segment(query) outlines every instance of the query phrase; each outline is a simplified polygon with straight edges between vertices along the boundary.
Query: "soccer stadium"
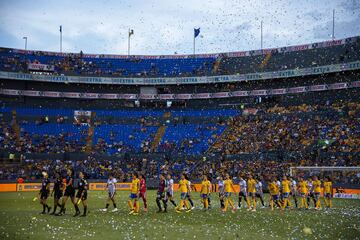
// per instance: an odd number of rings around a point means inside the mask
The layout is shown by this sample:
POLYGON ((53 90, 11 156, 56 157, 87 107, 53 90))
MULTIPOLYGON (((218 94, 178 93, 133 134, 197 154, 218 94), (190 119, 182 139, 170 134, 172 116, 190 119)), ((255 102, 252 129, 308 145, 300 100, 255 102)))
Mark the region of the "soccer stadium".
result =
POLYGON ((360 5, 358 1, 217 1, 98 1, 16 1, 3 0, 0 6, 0 239, 360 239, 360 5))

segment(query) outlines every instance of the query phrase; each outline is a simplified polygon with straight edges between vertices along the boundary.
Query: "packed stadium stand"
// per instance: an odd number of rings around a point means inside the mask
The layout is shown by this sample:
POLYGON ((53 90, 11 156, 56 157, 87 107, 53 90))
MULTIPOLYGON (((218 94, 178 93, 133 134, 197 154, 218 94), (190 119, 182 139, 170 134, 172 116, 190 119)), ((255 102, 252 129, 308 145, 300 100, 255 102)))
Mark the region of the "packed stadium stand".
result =
MULTIPOLYGON (((264 175, 271 170, 281 174, 288 172, 290 166, 306 165, 329 166, 359 166, 360 126, 359 82, 360 56, 360 37, 352 37, 347 39, 288 47, 242 52, 195 55, 141 56, 95 55, 80 53, 59 53, 1 48, 0 53, 0 156, 6 168, 1 168, 0 180, 16 179, 20 176, 30 181, 41 177, 41 170, 70 165, 77 171, 86 171, 92 179, 107 178, 110 169, 122 181, 129 179, 130 170, 145 171, 149 179, 156 177, 161 169, 176 173, 187 171, 196 182, 202 173, 209 173, 214 179, 223 171, 235 172, 256 170, 264 175)), ((352 173, 336 176, 339 182, 353 185, 359 181, 352 173)))

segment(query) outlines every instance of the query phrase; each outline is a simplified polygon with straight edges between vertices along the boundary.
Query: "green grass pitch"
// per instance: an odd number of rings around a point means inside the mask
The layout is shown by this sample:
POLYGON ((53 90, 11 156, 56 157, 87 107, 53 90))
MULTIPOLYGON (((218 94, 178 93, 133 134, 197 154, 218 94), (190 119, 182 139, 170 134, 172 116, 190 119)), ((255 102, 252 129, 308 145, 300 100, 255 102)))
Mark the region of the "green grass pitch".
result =
MULTIPOLYGON (((193 193, 197 208, 190 213, 177 214, 173 207, 169 207, 169 213, 156 213, 155 191, 148 191, 149 213, 142 213, 138 216, 128 216, 127 202, 128 191, 118 191, 117 202, 120 211, 116 213, 103 213, 97 210, 105 206, 106 192, 98 191, 89 192, 89 205, 90 213, 86 218, 72 217, 74 211, 72 205, 68 202, 66 215, 59 217, 39 214, 42 209, 39 203, 31 201, 36 193, 0 193, 0 239, 58 239, 99 239, 103 240, 118 239, 360 239, 360 200, 343 200, 335 199, 333 203, 334 209, 326 211, 305 210, 288 210, 284 212, 277 210, 271 212, 268 208, 264 209, 258 208, 258 212, 248 212, 244 209, 239 210, 235 213, 228 212, 224 214, 220 212, 218 199, 216 195, 212 195, 213 209, 204 213, 200 208, 199 194, 193 193), (304 228, 311 228, 305 232, 304 228)), ((52 197, 48 201, 52 205, 52 197)), ((177 201, 180 197, 176 193, 177 201)))

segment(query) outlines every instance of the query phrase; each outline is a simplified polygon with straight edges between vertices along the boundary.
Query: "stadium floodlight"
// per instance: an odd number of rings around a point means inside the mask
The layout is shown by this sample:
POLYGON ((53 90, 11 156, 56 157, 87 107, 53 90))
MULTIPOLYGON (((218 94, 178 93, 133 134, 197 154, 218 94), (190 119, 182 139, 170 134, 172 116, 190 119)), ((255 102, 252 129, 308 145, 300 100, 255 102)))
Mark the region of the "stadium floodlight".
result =
POLYGON ((27 50, 27 41, 28 37, 24 36, 23 38, 25 41, 25 50, 27 50))

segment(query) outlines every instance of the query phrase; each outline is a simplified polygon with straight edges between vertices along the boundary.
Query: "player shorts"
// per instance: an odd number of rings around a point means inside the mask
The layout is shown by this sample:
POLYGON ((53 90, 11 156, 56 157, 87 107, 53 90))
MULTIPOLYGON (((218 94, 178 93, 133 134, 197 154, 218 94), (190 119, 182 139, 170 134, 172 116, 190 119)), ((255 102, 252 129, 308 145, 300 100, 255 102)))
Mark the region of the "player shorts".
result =
POLYGON ((326 193, 323 195, 327 198, 332 198, 332 194, 330 193, 326 193))
POLYGON ((283 195, 283 198, 288 198, 290 194, 289 192, 284 192, 286 193, 283 193, 282 197, 283 195))
POLYGON ((263 193, 256 193, 255 196, 259 198, 262 197, 263 197, 263 193))
POLYGON ((75 189, 71 187, 69 188, 68 186, 65 190, 64 196, 69 197, 74 197, 75 195, 75 189))
POLYGON ((165 193, 163 192, 159 192, 158 190, 157 194, 157 198, 160 199, 164 199, 165 197, 165 193))
POLYGON ((320 196, 320 192, 314 192, 314 198, 319 198, 320 196))
POLYGON ((270 195, 272 196, 272 200, 275 201, 279 200, 279 195, 270 195))
POLYGON ((239 196, 243 197, 247 197, 247 193, 242 191, 240 193, 239 191, 239 196))
POLYGON ((62 191, 55 191, 54 194, 54 198, 56 199, 60 199, 63 195, 62 191))
POLYGON ((173 197, 174 193, 173 195, 173 192, 166 192, 166 196, 169 198, 173 197))
POLYGON ((86 200, 87 198, 87 191, 85 191, 82 193, 82 191, 78 191, 76 195, 76 199, 77 197, 79 200, 80 196, 82 201, 83 200, 86 200), (81 196, 82 194, 83 196, 81 198, 81 196))
POLYGON ((136 200, 138 198, 137 194, 133 193, 132 192, 129 196, 130 199, 136 200))
POLYGON ((256 197, 256 193, 254 192, 248 192, 248 196, 251 197, 256 197))
POLYGON ((232 193, 230 192, 224 192, 224 197, 229 198, 227 197, 231 197, 232 193))
POLYGON ((188 193, 184 192, 182 192, 180 196, 180 199, 184 200, 188 197, 188 193))
POLYGON ((40 199, 45 200, 47 199, 49 195, 49 191, 40 191, 40 199))
POLYGON ((113 198, 116 194, 116 191, 109 191, 108 194, 109 198, 113 198))
POLYGON ((139 198, 146 198, 146 192, 140 192, 139 194, 139 198))
POLYGON ((207 199, 208 198, 208 194, 201 194, 201 198, 203 199, 207 199))

